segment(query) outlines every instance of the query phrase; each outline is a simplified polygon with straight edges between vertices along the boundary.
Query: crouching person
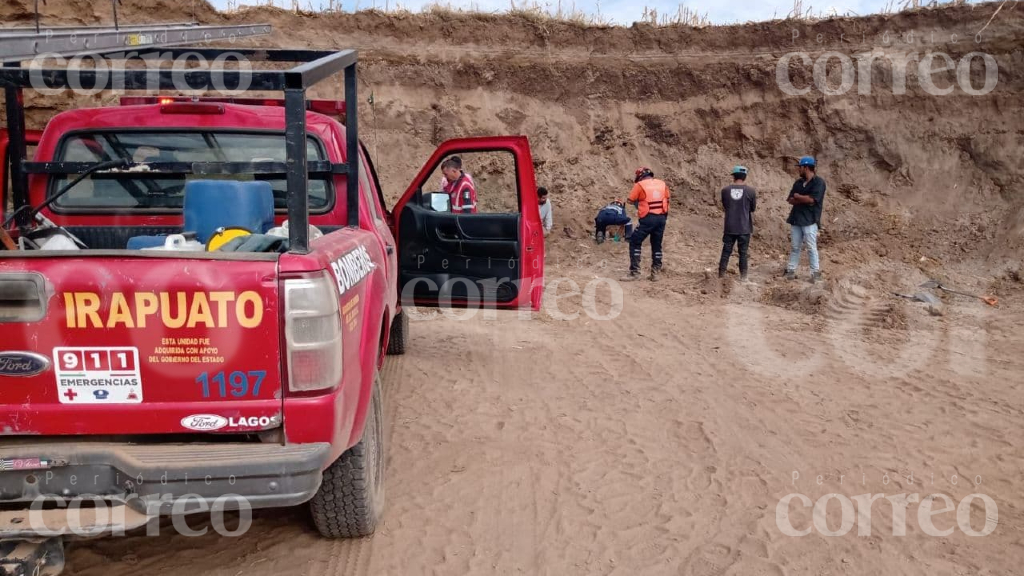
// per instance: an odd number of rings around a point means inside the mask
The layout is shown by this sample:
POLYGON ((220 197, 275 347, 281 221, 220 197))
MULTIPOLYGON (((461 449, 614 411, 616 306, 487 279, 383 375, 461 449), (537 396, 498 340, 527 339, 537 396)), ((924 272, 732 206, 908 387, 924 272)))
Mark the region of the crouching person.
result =
POLYGON ((606 237, 608 226, 628 226, 631 222, 624 203, 618 200, 614 200, 602 208, 598 213, 595 219, 595 239, 598 244, 604 243, 606 237))

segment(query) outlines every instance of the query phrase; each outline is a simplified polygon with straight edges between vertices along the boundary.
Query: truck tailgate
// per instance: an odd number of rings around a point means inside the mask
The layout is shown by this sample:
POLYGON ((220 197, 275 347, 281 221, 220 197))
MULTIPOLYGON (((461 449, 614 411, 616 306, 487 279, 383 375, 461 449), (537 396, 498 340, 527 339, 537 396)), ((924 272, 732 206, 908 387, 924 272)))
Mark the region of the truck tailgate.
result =
POLYGON ((281 426, 282 400, 279 305, 276 260, 227 260, 104 256, 79 258, 0 258, 0 432, 7 435, 119 435, 246 432, 281 426))

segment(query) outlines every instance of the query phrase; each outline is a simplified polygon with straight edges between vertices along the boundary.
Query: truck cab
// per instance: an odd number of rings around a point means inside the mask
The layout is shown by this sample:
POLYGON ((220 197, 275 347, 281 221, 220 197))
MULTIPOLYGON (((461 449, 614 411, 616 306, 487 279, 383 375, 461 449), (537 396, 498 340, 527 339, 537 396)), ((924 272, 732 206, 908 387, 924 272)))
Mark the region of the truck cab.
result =
POLYGON ((0 540, 102 535, 139 526, 157 515, 208 511, 211 506, 281 507, 310 503, 318 530, 329 538, 372 534, 383 505, 383 412, 379 371, 387 353, 404 353, 409 325, 402 306, 539 308, 543 285, 543 244, 530 147, 524 136, 453 139, 437 148, 393 207, 387 206, 373 161, 358 138, 355 105, 355 55, 309 53, 310 65, 345 74, 347 102, 310 101, 281 75, 285 100, 162 96, 124 98, 119 106, 68 111, 55 116, 40 134, 26 133, 13 121, 11 138, 36 147, 32 161, 7 152, 7 138, 0 139, 0 157, 7 157, 13 213, 4 213, 4 228, 19 250, 0 250, 0 425, 5 432, 0 444, 0 503, 15 516, 42 500, 96 499, 121 512, 74 530, 57 505, 31 522, 0 523, 0 540), (475 152, 508 154, 514 168, 502 177, 515 189, 515 211, 456 214, 430 179, 445 158, 475 152), (264 226, 232 226, 240 212, 266 198, 264 226), (194 229, 196 220, 214 231, 204 237, 194 229), (188 250, 170 241, 177 235, 187 240, 188 250))

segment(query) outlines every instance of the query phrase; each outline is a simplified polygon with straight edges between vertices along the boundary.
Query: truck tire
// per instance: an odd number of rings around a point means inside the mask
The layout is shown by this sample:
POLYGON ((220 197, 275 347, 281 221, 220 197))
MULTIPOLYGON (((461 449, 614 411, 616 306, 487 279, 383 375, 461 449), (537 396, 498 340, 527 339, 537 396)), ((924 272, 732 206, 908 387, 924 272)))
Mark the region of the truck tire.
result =
POLYGON ((387 349, 387 355, 401 355, 405 353, 406 349, 406 343, 409 332, 409 321, 408 316, 402 311, 393 320, 390 331, 389 341, 387 349))
POLYGON ((354 538, 367 536, 373 533, 383 510, 384 502, 384 455, 383 412, 379 373, 375 378, 369 411, 362 438, 359 443, 348 450, 324 472, 322 483, 310 504, 314 523, 321 535, 328 538, 354 538))

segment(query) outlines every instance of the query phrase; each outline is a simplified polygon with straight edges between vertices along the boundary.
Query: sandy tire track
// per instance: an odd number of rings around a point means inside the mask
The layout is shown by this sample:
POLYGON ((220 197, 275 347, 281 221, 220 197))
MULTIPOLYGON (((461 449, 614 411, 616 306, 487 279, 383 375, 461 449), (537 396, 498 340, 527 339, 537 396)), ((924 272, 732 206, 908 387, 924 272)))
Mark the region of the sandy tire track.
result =
MULTIPOLYGON (((314 569, 309 576, 368 576, 371 572, 375 538, 371 536, 363 538, 331 540, 327 549, 327 565, 317 564, 323 569, 314 569)), ((387 356, 381 371, 381 381, 386 422, 385 429, 385 471, 392 466, 389 456, 398 416, 398 399, 404 378, 404 356, 387 356)), ((383 530, 387 514, 387 505, 376 531, 383 530)), ((385 487, 385 502, 387 502, 387 487, 385 487)), ((389 476, 385 473, 385 483, 389 476)))

